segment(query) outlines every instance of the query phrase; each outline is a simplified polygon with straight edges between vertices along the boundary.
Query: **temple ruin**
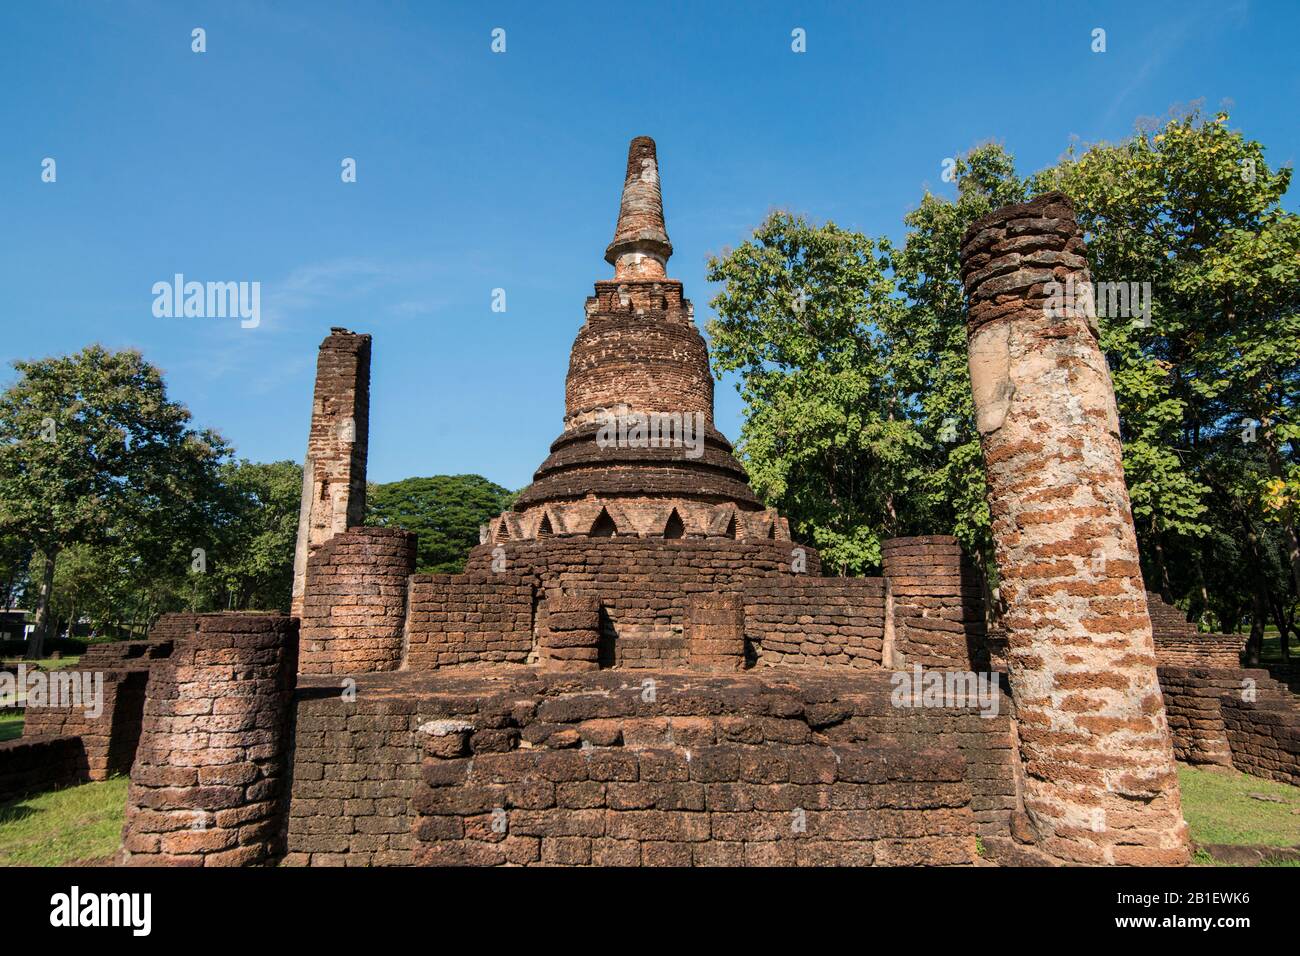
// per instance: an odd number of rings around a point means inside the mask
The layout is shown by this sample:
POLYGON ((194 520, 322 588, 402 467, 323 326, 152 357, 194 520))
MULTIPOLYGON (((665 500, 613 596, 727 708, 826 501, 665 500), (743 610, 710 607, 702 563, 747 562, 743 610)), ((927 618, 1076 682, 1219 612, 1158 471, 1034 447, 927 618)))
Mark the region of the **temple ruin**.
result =
MULTIPOLYGON (((987 633, 983 582, 955 539, 941 535, 885 541, 881 577, 823 577, 816 549, 793 539, 788 521, 757 499, 728 441, 715 427, 707 347, 670 263, 655 142, 641 136, 631 142, 614 238, 604 253, 614 277, 596 281, 571 353, 561 434, 514 506, 485 525, 461 575, 415 574, 415 536, 399 528, 363 526, 371 338, 335 328, 320 347, 295 568, 293 616, 241 613, 168 616, 159 641, 143 643, 124 664, 121 747, 98 746, 95 768, 120 767, 122 747, 135 754, 120 861, 133 865, 614 865, 1183 864, 1189 856, 1173 760, 1231 764, 1295 783, 1298 724, 1292 697, 1239 664, 1240 638, 1197 635, 1144 593, 1122 467, 1114 396, 1089 309, 1059 315, 1044 306, 1050 281, 1088 280, 1082 240, 1069 201, 1056 193, 996 211, 973 225, 962 245, 975 405, 989 482, 1005 633, 987 633), (1238 693, 1245 680, 1260 690, 1262 704, 1238 693)), ((56 733, 0 748, 0 791, 8 748, 85 749, 92 737, 56 733)))

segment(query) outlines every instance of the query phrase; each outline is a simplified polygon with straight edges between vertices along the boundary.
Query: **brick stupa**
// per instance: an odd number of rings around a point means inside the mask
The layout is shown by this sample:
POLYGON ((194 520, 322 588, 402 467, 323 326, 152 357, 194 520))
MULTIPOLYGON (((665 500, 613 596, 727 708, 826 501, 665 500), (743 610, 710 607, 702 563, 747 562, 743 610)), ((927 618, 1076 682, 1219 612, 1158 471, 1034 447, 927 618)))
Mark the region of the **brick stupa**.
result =
POLYGON ((614 268, 613 279, 595 282, 595 294, 586 301, 586 319, 573 345, 567 378, 564 429, 514 508, 492 521, 483 538, 489 542, 572 535, 660 538, 728 538, 740 540, 790 540, 788 523, 758 501, 727 439, 713 426, 713 386, 706 344, 697 328, 681 282, 667 277, 666 267, 673 250, 665 226, 655 142, 647 136, 631 142, 616 231, 604 257, 614 268))

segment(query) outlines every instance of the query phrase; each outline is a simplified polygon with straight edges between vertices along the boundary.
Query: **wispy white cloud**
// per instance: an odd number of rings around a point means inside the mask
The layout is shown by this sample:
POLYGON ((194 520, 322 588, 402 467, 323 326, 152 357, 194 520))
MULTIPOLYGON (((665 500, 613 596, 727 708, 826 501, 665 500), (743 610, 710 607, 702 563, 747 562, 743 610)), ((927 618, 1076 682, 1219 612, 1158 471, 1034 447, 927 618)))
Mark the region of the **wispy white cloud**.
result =
POLYGON ((242 390, 256 395, 270 392, 286 379, 296 378, 309 370, 316 357, 314 351, 283 348, 273 344, 309 331, 323 333, 330 324, 364 325, 388 315, 399 321, 405 317, 433 315, 452 303, 438 292, 434 281, 437 264, 427 261, 384 262, 366 258, 341 258, 298 266, 281 278, 261 280, 261 317, 258 327, 245 329, 236 322, 211 321, 201 326, 190 358, 179 363, 206 381, 237 380, 242 390))
POLYGON ((1152 47, 1148 56, 1132 75, 1129 81, 1111 101, 1100 122, 1102 128, 1109 126, 1131 97, 1140 90, 1193 35, 1202 35, 1224 21, 1232 21, 1232 26, 1239 26, 1248 18, 1250 11, 1250 0, 1238 0, 1226 5, 1218 2, 1200 5, 1186 14, 1183 20, 1159 32, 1160 40, 1152 47))

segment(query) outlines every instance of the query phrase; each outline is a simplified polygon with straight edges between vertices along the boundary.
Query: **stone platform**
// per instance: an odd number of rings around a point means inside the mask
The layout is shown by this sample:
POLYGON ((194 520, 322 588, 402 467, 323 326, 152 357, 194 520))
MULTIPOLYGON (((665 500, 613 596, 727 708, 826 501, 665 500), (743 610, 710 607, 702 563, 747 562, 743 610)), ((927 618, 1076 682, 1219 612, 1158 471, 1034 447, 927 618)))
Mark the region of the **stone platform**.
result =
POLYGON ((1005 836, 1015 798, 1009 702, 1000 696, 998 717, 982 717, 972 708, 945 709, 896 706, 889 672, 835 674, 813 667, 721 676, 675 671, 546 672, 533 667, 495 664, 421 672, 372 673, 350 678, 300 676, 296 694, 292 792, 288 810, 287 865, 693 865, 974 864, 977 835, 1005 836), (341 687, 355 689, 355 700, 346 700, 341 687))

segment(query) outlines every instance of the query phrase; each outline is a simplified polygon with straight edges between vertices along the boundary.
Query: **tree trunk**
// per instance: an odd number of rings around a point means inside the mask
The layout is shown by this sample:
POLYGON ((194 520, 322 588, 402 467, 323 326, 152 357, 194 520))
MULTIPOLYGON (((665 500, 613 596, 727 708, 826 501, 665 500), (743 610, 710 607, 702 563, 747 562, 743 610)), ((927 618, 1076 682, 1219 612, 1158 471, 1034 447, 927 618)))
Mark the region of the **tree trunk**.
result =
POLYGON ((1247 667, 1258 667, 1260 663, 1260 657, 1262 646, 1264 621, 1266 617, 1265 603, 1259 587, 1255 589, 1251 622, 1251 630, 1245 646, 1244 654, 1247 667))
POLYGON ((1170 605, 1175 603, 1174 598, 1169 580, 1164 551, 1161 539, 1161 533, 1156 519, 1153 515, 1151 523, 1151 540, 1156 560, 1158 579, 1158 590, 1163 600, 1170 605))
POLYGON ((43 655, 45 642, 50 629, 50 605, 53 587, 58 549, 52 548, 47 552, 42 552, 44 561, 34 629, 28 645, 25 657, 30 660, 40 659, 43 655))
POLYGON ((1272 616, 1276 623, 1279 634, 1279 642, 1283 665, 1289 664, 1289 644, 1288 639, 1289 623, 1283 609, 1283 604, 1270 587, 1268 593, 1268 599, 1272 612, 1272 616))
MULTIPOLYGON (((1282 511, 1281 522, 1287 540, 1289 565, 1296 594, 1300 596, 1300 538, 1297 534, 1292 507, 1288 504, 1282 511)), ((1273 478, 1283 479, 1285 475, 1281 460, 1270 430, 1265 443, 1270 473, 1273 478)))
POLYGON ((1205 581, 1202 557, 1198 549, 1193 565, 1195 577, 1195 583, 1193 609, 1193 617, 1199 627, 1204 625, 1210 609, 1208 593, 1205 581))
POLYGON ((1235 634, 1239 632, 1241 620, 1241 606, 1237 602, 1233 602, 1220 623, 1223 633, 1230 634, 1235 634))

